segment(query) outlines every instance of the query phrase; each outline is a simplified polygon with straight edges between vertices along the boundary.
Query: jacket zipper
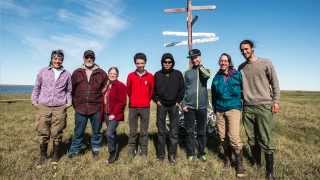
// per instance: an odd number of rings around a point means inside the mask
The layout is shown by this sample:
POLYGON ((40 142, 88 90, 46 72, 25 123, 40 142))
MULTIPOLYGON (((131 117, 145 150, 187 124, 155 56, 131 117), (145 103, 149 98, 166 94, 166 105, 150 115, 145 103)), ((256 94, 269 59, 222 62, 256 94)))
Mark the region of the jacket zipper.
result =
POLYGON ((196 104, 196 108, 198 111, 199 106, 198 108, 199 104, 199 70, 197 67, 197 91, 196 104))

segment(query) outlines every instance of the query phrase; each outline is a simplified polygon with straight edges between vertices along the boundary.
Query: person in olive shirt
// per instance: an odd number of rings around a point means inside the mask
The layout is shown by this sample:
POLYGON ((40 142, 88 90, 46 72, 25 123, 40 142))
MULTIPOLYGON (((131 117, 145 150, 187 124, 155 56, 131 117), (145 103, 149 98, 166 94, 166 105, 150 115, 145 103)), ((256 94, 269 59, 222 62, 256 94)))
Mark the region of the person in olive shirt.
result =
POLYGON ((280 99, 280 92, 279 83, 275 69, 270 60, 258 57, 254 54, 254 43, 250 40, 243 40, 240 44, 240 50, 246 61, 239 66, 239 70, 242 74, 244 106, 243 113, 243 122, 248 139, 248 142, 251 148, 252 157, 252 163, 257 165, 259 168, 261 165, 261 150, 263 150, 265 154, 266 166, 266 175, 267 179, 274 179, 273 170, 274 158, 273 154, 275 149, 272 136, 274 124, 274 114, 280 111, 279 101, 280 99))
POLYGON ((206 137, 207 117, 208 94, 207 87, 207 82, 210 77, 210 71, 204 67, 201 63, 201 54, 200 50, 196 49, 189 50, 189 57, 191 60, 192 68, 186 71, 184 76, 185 84, 185 94, 183 100, 181 104, 184 112, 184 117, 187 134, 186 139, 186 151, 188 160, 191 161, 195 160, 195 149, 197 145, 198 152, 198 158, 203 161, 206 161, 207 159, 205 155, 206 137), (197 135, 195 138, 195 130, 197 135), (195 127, 195 120, 197 124, 195 127))
POLYGON ((183 98, 184 94, 184 81, 183 76, 181 72, 173 68, 175 64, 174 57, 170 53, 166 53, 162 55, 161 61, 162 69, 155 73, 155 84, 153 100, 157 105, 157 116, 158 138, 158 152, 157 156, 160 161, 163 161, 165 157, 165 152, 167 135, 169 138, 168 159, 171 164, 175 164, 176 160, 176 155, 178 140, 178 111, 179 105, 183 98), (166 117, 168 113, 170 122, 169 127, 169 132, 167 132, 166 121, 166 117))

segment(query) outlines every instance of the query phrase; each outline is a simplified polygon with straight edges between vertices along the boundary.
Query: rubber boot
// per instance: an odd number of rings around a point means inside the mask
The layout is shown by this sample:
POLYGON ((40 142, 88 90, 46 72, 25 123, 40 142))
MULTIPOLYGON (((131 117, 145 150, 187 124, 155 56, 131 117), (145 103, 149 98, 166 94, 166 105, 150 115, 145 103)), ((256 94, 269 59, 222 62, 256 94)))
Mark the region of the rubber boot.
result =
POLYGON ((273 168, 274 162, 273 153, 269 154, 266 153, 265 155, 266 167, 266 179, 270 180, 274 180, 275 178, 273 172, 273 168))
POLYGON ((57 164, 58 160, 59 162, 60 155, 59 150, 60 152, 60 143, 53 143, 53 156, 51 162, 53 164, 57 164))
POLYGON ((240 178, 243 177, 245 177, 246 176, 245 171, 243 164, 243 158, 241 150, 239 151, 235 151, 235 156, 236 166, 235 170, 236 168, 236 176, 240 178))
POLYGON ((39 167, 40 169, 41 165, 43 165, 47 160, 47 154, 48 144, 40 144, 40 155, 39 159, 37 163, 37 167, 39 167))
POLYGON ((256 165, 258 169, 259 168, 262 166, 261 161, 261 147, 260 149, 259 145, 253 145, 255 146, 250 146, 251 154, 252 154, 251 163, 252 165, 256 165))

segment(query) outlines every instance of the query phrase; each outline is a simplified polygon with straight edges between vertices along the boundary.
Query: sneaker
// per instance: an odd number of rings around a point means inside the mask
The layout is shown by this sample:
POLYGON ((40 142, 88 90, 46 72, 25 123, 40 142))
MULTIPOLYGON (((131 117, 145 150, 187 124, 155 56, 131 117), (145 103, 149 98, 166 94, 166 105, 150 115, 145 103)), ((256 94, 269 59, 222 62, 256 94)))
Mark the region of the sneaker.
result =
POLYGON ((201 155, 199 158, 202 162, 206 162, 207 161, 207 157, 205 155, 201 155))
POLYGON ((76 152, 74 153, 68 153, 68 158, 70 158, 71 159, 80 155, 80 153, 76 152))
POLYGON ((190 156, 186 159, 188 159, 188 161, 194 161, 195 160, 195 156, 190 156))
POLYGON ((168 158, 169 162, 171 165, 175 165, 176 163, 176 159, 174 155, 170 155, 168 158))

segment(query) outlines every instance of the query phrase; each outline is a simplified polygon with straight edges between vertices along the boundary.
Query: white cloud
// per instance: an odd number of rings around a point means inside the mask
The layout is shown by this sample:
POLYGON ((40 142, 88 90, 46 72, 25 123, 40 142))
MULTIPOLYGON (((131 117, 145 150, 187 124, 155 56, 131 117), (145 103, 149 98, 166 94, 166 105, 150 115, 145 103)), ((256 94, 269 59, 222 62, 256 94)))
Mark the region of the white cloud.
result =
POLYGON ((104 1, 99 0, 89 1, 85 1, 79 0, 81 1, 77 1, 78 5, 84 9, 83 14, 76 13, 71 10, 63 9, 58 9, 57 15, 61 21, 69 23, 69 24, 78 28, 91 35, 107 38, 110 38, 114 36, 120 31, 126 27, 128 23, 118 14, 122 12, 123 5, 118 0, 104 1))
MULTIPOLYGON (((102 0, 71 0, 64 3, 59 7, 51 7, 47 2, 37 2, 32 5, 29 23, 34 23, 33 29, 28 29, 31 33, 18 32, 22 38, 22 42, 31 48, 32 54, 43 56, 47 56, 47 53, 53 49, 63 49, 67 55, 73 58, 77 58, 82 57, 83 51, 87 49, 91 49, 97 52, 102 51, 111 38, 115 37, 121 30, 125 29, 128 23, 121 15, 123 7, 121 0, 110 0, 106 1, 102 0), (69 31, 57 31, 48 26, 48 21, 52 24, 58 24, 69 31), (42 20, 33 16, 39 16, 39 14, 43 15, 42 19, 46 19, 46 22, 39 22, 42 20), (47 12, 55 12, 55 15, 47 12), (34 21, 35 19, 39 21, 34 21)), ((17 11, 26 14, 27 10, 20 3, 10 0, 5 1, 0 1, 1 9, 17 11)))
POLYGON ((83 52, 87 49, 91 49, 95 51, 99 51, 102 50, 103 46, 101 43, 95 40, 91 39, 87 39, 83 37, 79 37, 67 35, 63 35, 59 36, 53 35, 55 36, 49 36, 48 39, 33 37, 26 37, 25 42, 27 44, 34 48, 34 54, 42 54, 42 56, 44 52, 50 51, 54 49, 63 49, 67 57, 68 55, 70 59, 81 59, 83 52))

